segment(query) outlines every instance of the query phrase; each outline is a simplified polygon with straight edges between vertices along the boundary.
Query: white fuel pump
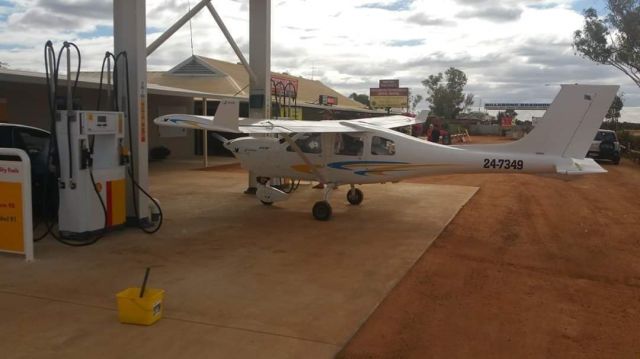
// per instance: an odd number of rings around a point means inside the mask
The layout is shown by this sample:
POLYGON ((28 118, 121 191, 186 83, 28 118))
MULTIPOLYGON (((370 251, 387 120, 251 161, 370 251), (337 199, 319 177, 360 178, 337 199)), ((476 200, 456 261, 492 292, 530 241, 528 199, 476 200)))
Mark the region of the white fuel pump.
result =
POLYGON ((122 112, 88 111, 58 111, 56 121, 56 140, 60 163, 58 224, 60 233, 67 237, 80 237, 125 224, 126 208, 125 196, 126 188, 125 167, 128 163, 123 148, 125 117, 122 112))
POLYGON ((81 69, 81 54, 79 48, 73 43, 66 41, 57 53, 49 40, 45 45, 45 66, 51 124, 52 143, 47 158, 47 165, 58 184, 55 196, 48 190, 47 181, 43 187, 44 198, 52 197, 51 203, 44 203, 42 208, 47 208, 46 232, 34 240, 40 240, 49 234, 58 241, 69 246, 85 246, 95 244, 107 230, 128 224, 126 199, 130 195, 133 199, 134 219, 139 219, 135 194, 137 190, 149 199, 152 216, 150 220, 134 224, 146 233, 153 234, 162 227, 163 217, 159 202, 137 183, 135 178, 133 158, 129 152, 133 146, 131 136, 125 146, 125 132, 131 133, 130 123, 131 113, 128 98, 123 105, 114 100, 120 98, 118 91, 129 93, 129 69, 126 51, 115 55, 107 51, 103 60, 98 96, 95 111, 78 111, 82 103, 76 93, 81 69), (66 52, 66 96, 62 96, 62 91, 59 81, 61 58, 66 52), (107 68, 106 100, 112 111, 100 111, 105 64, 107 68), (77 68, 74 74, 71 69, 71 49, 77 53, 77 68), (115 72, 119 69, 124 75, 124 84, 119 82, 115 72), (127 194, 127 181, 132 184, 127 194))

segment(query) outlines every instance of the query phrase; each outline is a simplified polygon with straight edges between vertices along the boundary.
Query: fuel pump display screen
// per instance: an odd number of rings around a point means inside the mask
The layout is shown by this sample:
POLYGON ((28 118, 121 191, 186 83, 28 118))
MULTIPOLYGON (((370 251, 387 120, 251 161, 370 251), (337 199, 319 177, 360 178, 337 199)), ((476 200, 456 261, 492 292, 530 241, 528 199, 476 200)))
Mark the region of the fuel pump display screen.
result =
POLYGON ((83 122, 86 127, 86 133, 91 135, 98 134, 115 134, 117 130, 117 119, 119 113, 115 112, 92 112, 88 111, 83 113, 82 114, 83 122))
POLYGON ((103 115, 99 115, 101 116, 97 116, 97 126, 100 127, 106 127, 107 125, 107 117, 103 115))

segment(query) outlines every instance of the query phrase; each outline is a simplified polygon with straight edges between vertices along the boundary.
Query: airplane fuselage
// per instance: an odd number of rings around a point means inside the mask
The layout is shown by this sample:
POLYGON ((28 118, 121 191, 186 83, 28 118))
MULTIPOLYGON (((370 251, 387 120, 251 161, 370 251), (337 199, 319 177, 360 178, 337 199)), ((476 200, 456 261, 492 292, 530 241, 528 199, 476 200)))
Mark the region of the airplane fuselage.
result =
POLYGON ((286 140, 272 137, 245 137, 232 140, 225 145, 236 157, 244 168, 251 171, 258 176, 269 177, 285 177, 307 180, 318 180, 319 173, 326 183, 344 184, 360 184, 398 181, 406 178, 448 173, 479 173, 486 172, 535 173, 556 172, 556 165, 569 159, 541 154, 525 154, 492 152, 489 145, 485 151, 481 146, 446 146, 429 142, 391 130, 381 133, 372 133, 368 132, 343 134, 337 133, 301 134, 292 138, 299 146, 299 153, 286 140), (349 136, 353 148, 347 150, 344 136, 349 136))

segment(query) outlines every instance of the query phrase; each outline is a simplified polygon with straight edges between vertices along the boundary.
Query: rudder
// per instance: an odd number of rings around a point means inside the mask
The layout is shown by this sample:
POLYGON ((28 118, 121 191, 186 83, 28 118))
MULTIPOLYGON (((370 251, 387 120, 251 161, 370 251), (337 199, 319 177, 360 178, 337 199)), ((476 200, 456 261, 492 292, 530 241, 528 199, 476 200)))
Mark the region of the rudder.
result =
POLYGON ((560 91, 540 122, 530 133, 520 140, 506 145, 505 150, 522 153, 554 155, 570 158, 584 158, 596 132, 600 126, 616 94, 619 87, 614 85, 562 85, 560 91))

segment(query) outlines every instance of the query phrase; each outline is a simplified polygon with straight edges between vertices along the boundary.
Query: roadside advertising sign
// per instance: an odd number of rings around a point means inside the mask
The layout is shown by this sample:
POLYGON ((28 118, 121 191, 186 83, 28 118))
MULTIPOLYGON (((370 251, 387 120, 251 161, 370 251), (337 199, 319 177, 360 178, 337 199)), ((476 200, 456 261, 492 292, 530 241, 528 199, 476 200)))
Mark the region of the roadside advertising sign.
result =
POLYGON ((292 79, 275 75, 271 75, 271 89, 272 95, 276 95, 282 97, 290 97, 292 98, 297 97, 299 83, 297 79, 292 79))
POLYGON ((408 107, 408 103, 409 89, 405 87, 406 88, 401 88, 370 88, 370 102, 372 107, 377 108, 404 108, 408 107))
POLYGON ((377 108, 388 108, 386 107, 394 108, 398 108, 407 107, 408 103, 408 99, 407 96, 370 96, 370 102, 372 107, 377 108))
POLYGON ((331 105, 331 106, 339 104, 338 103, 338 98, 333 96, 324 95, 320 95, 319 98, 319 103, 323 105, 331 105))
POLYGON ((0 251, 25 255, 28 261, 33 260, 33 239, 32 216, 31 187, 31 166, 29 157, 23 150, 10 148, 0 148, 0 204, 0 251))
POLYGON ((405 97, 409 95, 409 89, 407 88, 371 88, 370 91, 370 96, 405 96, 405 97))
POLYGON ((384 80, 379 80, 379 88, 399 88, 399 79, 382 79, 384 80))

